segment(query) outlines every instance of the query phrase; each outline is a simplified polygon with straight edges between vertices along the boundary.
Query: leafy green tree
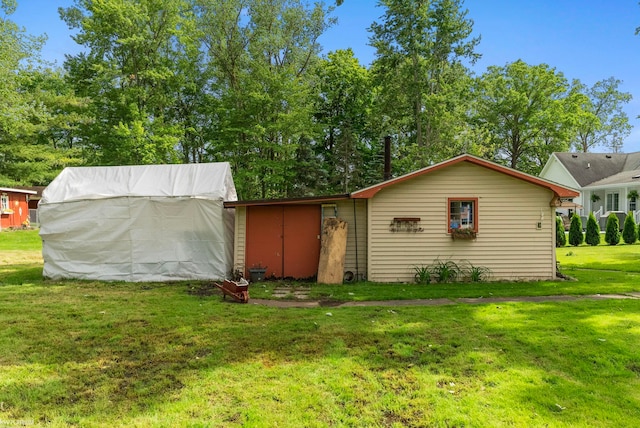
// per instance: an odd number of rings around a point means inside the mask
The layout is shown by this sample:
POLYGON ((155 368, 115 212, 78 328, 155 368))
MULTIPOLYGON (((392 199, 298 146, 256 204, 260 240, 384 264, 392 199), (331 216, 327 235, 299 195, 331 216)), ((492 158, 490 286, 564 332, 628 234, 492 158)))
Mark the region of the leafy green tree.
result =
POLYGON ((84 114, 85 100, 76 97, 59 70, 43 69, 34 69, 21 72, 20 93, 33 103, 33 114, 28 117, 28 131, 16 136, 15 143, 5 153, 5 160, 11 160, 0 165, 0 169, 17 184, 26 185, 47 185, 65 166, 77 166, 83 164, 82 147, 75 145, 75 130, 87 120, 84 114))
POLYGON ((610 245, 617 245, 620 240, 620 227, 618 218, 616 214, 612 212, 608 215, 606 225, 605 237, 605 241, 610 245))
MULTIPOLYGON (((316 69, 319 89, 315 106, 315 119, 320 132, 317 142, 316 151, 318 163, 322 166, 326 183, 323 187, 330 193, 346 193, 370 183, 366 183, 366 171, 371 165, 364 165, 364 155, 372 149, 370 142, 373 138, 369 129, 369 119, 373 98, 372 84, 369 71, 358 62, 351 49, 329 52, 326 59, 321 60, 316 69)), ((311 165, 306 165, 301 180, 312 170, 311 165)), ((380 170, 378 179, 383 176, 380 170)))
POLYGON ((635 243, 638 239, 638 235, 637 226, 632 212, 629 212, 626 217, 623 228, 622 237, 626 244, 631 244, 635 243))
POLYGON ((300 190, 295 179, 299 174, 297 156, 306 157, 311 151, 300 145, 309 144, 316 131, 313 121, 313 108, 315 95, 314 66, 319 60, 320 47, 316 40, 332 22, 328 17, 329 9, 319 2, 310 8, 303 0, 243 1, 198 0, 198 25, 202 30, 202 42, 207 50, 207 71, 211 76, 211 92, 217 95, 210 115, 218 120, 210 136, 211 143, 208 150, 213 159, 223 158, 232 160, 239 194, 244 198, 297 196, 300 190))
POLYGON ((69 58, 65 64, 71 81, 75 83, 78 94, 91 98, 90 107, 95 120, 84 129, 83 142, 96 153, 93 162, 104 164, 126 164, 169 163, 178 161, 176 150, 184 138, 185 126, 170 113, 174 109, 180 94, 176 90, 183 71, 179 68, 186 53, 198 48, 194 35, 189 3, 185 0, 106 0, 98 2, 89 0, 75 0, 73 7, 60 10, 61 17, 75 33, 74 40, 85 47, 85 52, 69 58))
POLYGON ((71 112, 80 102, 65 84, 59 71, 50 70, 40 59, 40 50, 46 38, 30 35, 8 18, 16 10, 17 2, 12 0, 3 0, 0 4, 0 11, 4 13, 0 18, 0 96, 3 100, 0 104, 0 185, 10 186, 17 185, 46 185, 65 166, 78 164, 80 154, 78 150, 60 143, 58 135, 61 126, 70 128, 78 124, 78 117, 71 112))
POLYGON ((545 64, 531 66, 519 60, 502 67, 492 66, 477 80, 475 96, 476 101, 473 125, 483 129, 489 134, 490 144, 495 148, 494 159, 507 163, 511 167, 530 173, 537 174, 552 152, 567 150, 575 129, 573 119, 580 109, 582 96, 576 93, 570 94, 568 82, 562 74, 545 64))
POLYGON ((597 221, 592 211, 589 215, 587 222, 586 229, 585 241, 588 245, 595 246, 600 245, 600 229, 597 221))
POLYGON ((426 165, 432 160, 436 160, 452 146, 464 125, 467 102, 460 102, 468 94, 471 81, 465 63, 474 63, 480 55, 475 52, 479 39, 471 36, 473 23, 467 16, 467 11, 462 9, 462 0, 437 0, 433 1, 409 0, 382 0, 380 4, 386 9, 380 22, 374 22, 369 29, 371 33, 370 43, 376 50, 376 57, 371 68, 378 90, 376 110, 379 122, 385 124, 387 133, 397 136, 399 153, 397 157, 411 163, 404 170, 426 165))
POLYGON ((556 247, 562 247, 566 246, 567 239, 566 236, 564 227, 564 223, 561 217, 560 216, 556 216, 556 247))
POLYGON ((587 114, 578 117, 577 134, 573 144, 574 148, 585 153, 595 147, 606 147, 615 153, 621 149, 624 139, 629 135, 631 128, 627 114, 623 110, 624 105, 630 102, 632 98, 631 94, 619 91, 620 81, 612 77, 595 83, 590 89, 578 82, 575 85, 577 90, 586 96, 584 110, 587 114))
POLYGON ((583 244, 584 236, 582 230, 582 224, 580 216, 578 216, 576 212, 572 216, 570 225, 569 234, 569 244, 573 246, 577 246, 583 244))

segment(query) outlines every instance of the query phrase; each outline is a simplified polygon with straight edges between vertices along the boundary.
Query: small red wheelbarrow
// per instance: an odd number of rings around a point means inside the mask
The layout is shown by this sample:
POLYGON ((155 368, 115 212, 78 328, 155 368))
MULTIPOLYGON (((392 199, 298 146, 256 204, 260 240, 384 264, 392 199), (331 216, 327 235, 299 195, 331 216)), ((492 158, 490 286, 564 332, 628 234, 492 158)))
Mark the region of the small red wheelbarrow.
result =
POLYGON ((218 287, 223 293, 223 300, 228 295, 232 297, 236 300, 241 303, 247 303, 249 299, 248 287, 249 283, 246 279, 242 278, 238 281, 233 281, 225 279, 222 284, 215 282, 214 281, 214 285, 218 287))

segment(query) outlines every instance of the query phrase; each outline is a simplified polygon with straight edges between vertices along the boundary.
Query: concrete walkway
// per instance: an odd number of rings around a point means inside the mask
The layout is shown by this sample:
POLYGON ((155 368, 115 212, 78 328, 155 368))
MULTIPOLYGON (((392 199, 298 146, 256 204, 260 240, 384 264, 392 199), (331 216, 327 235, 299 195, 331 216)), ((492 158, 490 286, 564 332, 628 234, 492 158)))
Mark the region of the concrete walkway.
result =
POLYGON ((392 307, 411 306, 435 306, 461 304, 479 304, 494 303, 517 302, 546 302, 567 301, 590 300, 625 299, 640 299, 640 291, 622 294, 569 295, 540 296, 470 298, 451 298, 402 300, 343 302, 319 301, 293 300, 282 300, 250 299, 248 303, 251 304, 282 308, 306 308, 329 307, 355 307, 378 306, 392 307))

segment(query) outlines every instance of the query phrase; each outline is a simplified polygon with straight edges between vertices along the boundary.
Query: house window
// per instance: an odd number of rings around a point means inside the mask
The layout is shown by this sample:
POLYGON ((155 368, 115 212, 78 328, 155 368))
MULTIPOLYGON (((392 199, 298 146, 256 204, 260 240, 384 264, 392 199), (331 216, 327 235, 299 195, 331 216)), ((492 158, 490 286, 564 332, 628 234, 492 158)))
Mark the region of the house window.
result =
POLYGON ((0 197, 0 211, 10 210, 9 209, 9 199, 7 194, 2 194, 0 197))
POLYGON ((632 197, 629 204, 631 212, 632 211, 636 211, 637 209, 637 199, 638 198, 632 197))
POLYGON ((477 232, 478 228, 477 218, 478 216, 477 210, 478 204, 478 198, 448 198, 448 231, 450 232, 454 229, 470 229, 477 232))
POLYGON ((608 193, 606 196, 606 211, 619 211, 619 193, 608 193))

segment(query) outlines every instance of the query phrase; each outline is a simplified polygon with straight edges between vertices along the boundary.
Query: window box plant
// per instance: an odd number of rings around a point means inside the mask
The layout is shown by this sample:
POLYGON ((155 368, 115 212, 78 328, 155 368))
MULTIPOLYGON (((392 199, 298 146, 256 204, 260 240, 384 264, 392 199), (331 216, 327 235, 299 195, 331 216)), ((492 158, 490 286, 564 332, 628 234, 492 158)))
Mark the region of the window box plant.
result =
POLYGON ((473 229, 469 228, 459 228, 457 229, 452 229, 451 232, 451 238, 455 240, 472 240, 476 239, 477 235, 475 231, 473 229))

